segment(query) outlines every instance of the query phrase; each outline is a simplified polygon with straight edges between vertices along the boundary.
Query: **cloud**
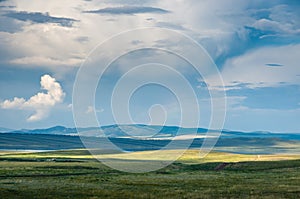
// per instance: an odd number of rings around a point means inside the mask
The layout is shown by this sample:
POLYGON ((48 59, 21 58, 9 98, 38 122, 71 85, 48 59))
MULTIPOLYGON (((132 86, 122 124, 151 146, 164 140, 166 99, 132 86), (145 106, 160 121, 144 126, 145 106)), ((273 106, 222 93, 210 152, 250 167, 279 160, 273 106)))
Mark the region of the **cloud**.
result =
MULTIPOLYGON (((297 32, 300 26, 296 19, 298 10, 291 8, 284 8, 293 6, 278 6, 278 2, 259 2, 231 0, 221 2, 216 0, 206 1, 197 1, 193 0, 185 1, 139 1, 135 0, 129 1, 109 1, 93 2, 72 1, 72 8, 57 1, 57 0, 45 3, 30 4, 19 1, 12 17, 22 18, 17 20, 3 16, 0 20, 3 24, 0 29, 7 32, 17 32, 17 34, 6 34, 2 36, 2 49, 13 58, 8 60, 6 55, 1 57, 2 62, 6 61, 17 65, 26 62, 30 65, 30 58, 36 60, 35 65, 42 65, 53 70, 60 70, 64 64, 57 60, 70 60, 77 54, 84 58, 95 45, 120 32, 135 28, 152 26, 175 29, 187 34, 202 44, 221 69, 228 58, 242 54, 247 50, 255 48, 265 42, 262 38, 270 35, 268 31, 258 29, 265 19, 276 22, 280 25, 290 24, 286 32, 297 32), (71 19, 70 24, 77 20, 75 28, 61 27, 60 23, 69 25, 68 20, 64 21, 63 19, 71 19), (106 15, 98 18, 91 14, 82 14, 82 12, 106 15), (36 21, 35 23, 29 23, 23 20, 36 21), (287 15, 290 21, 284 21, 287 15), (44 14, 50 12, 52 16, 44 14), (267 13, 262 16, 262 12, 267 13), (134 18, 130 16, 136 14, 134 18), (113 17, 118 14, 117 18, 113 17)), ((272 44, 288 38, 282 36, 279 40, 276 36, 269 39, 272 44)), ((113 45, 108 50, 113 50, 113 45)), ((275 36, 281 33, 274 33, 275 36)))
POLYGON ((3 32, 14 33, 18 32, 22 30, 22 25, 24 24, 20 24, 23 22, 15 21, 15 20, 8 17, 0 17, 0 24, 1 24, 0 28, 0 32, 3 32))
POLYGON ((92 106, 88 106, 86 112, 86 114, 89 114, 94 112, 99 113, 103 112, 105 110, 103 109, 96 109, 92 106))
POLYGON ((65 94, 62 89, 60 84, 53 78, 49 75, 46 74, 41 77, 41 82, 40 80, 41 88, 42 90, 46 90, 48 92, 40 92, 26 100, 24 98, 20 98, 16 97, 12 100, 5 100, 5 101, 1 103, 1 108, 6 109, 32 110, 36 112, 28 118, 27 117, 27 121, 36 121, 40 120, 44 118, 48 115, 49 112, 51 107, 53 107, 58 103, 62 102, 65 96, 65 94))
MULTIPOLYGON (((296 75, 300 74, 299 65, 299 58, 300 44, 295 45, 278 46, 268 47, 264 47, 253 50, 243 55, 232 58, 227 60, 221 72, 221 76, 223 77, 225 88, 227 90, 233 90, 247 88, 253 89, 257 88, 270 87, 279 87, 291 85, 300 85, 300 77, 296 75), (264 67, 267 65, 273 67, 264 67), (275 63, 281 63, 279 64, 273 64, 275 63), (272 64, 265 64, 270 63, 272 64)), ((209 88, 219 89, 223 86, 214 84, 213 77, 211 77, 209 88)))
POLYGON ((18 58, 10 60, 10 63, 14 64, 23 65, 38 66, 42 65, 51 66, 71 66, 75 67, 80 65, 83 61, 83 59, 79 58, 71 58, 63 60, 58 59, 49 57, 35 56, 31 57, 26 57, 18 58))
POLYGON ((282 23, 277 21, 266 19, 259 19, 254 23, 252 27, 265 32, 274 33, 294 34, 300 34, 300 29, 295 29, 294 25, 290 23, 282 23))
POLYGON ((79 20, 77 20, 69 18, 55 17, 49 15, 49 13, 33 12, 28 12, 24 11, 18 12, 13 11, 6 14, 4 14, 4 16, 16 19, 20 21, 30 21, 36 23, 52 23, 57 24, 61 26, 68 27, 72 27, 73 23, 79 20))
POLYGON ((129 15, 145 13, 157 13, 162 14, 169 13, 169 11, 160 8, 152 7, 134 6, 123 6, 121 7, 107 7, 102 9, 96 10, 84 11, 84 13, 104 14, 119 15, 126 14, 124 15, 129 15))
MULTIPOLYGON (((15 6, 0 6, 0 8, 15 8, 15 6)), ((0 0, 0 2, 1 2, 1 1, 0 0)))
POLYGON ((174 23, 166 22, 157 22, 156 25, 158 27, 166 28, 175 30, 179 30, 183 31, 181 30, 186 30, 182 25, 174 23))
POLYGON ((299 17, 299 6, 288 4, 284 5, 286 1, 270 1, 266 2, 258 1, 249 1, 229 0, 220 2, 216 0, 206 1, 200 1, 192 0, 190 1, 169 1, 169 3, 163 2, 164 8, 172 12, 172 16, 168 18, 163 18, 164 21, 176 23, 182 25, 185 29, 189 30, 187 33, 197 39, 206 49, 215 61, 217 65, 221 68, 228 58, 234 57, 243 54, 250 49, 254 49, 263 45, 283 45, 298 41, 300 28, 299 17))
POLYGON ((279 67, 284 66, 282 64, 270 63, 264 65, 274 67, 279 67))

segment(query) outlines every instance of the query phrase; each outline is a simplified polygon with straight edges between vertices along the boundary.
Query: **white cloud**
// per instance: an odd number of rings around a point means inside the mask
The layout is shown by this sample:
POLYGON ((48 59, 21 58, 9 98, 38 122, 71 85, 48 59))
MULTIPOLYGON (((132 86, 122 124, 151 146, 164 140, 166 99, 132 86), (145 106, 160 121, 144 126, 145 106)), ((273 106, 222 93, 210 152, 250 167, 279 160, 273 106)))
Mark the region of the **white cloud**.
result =
MULTIPOLYGON (((296 45, 293 45, 269 47, 265 47, 258 49, 252 51, 240 56, 229 59, 225 64, 223 69, 221 72, 224 81, 224 85, 226 90, 237 89, 244 87, 249 88, 272 87, 276 87, 284 85, 300 85, 300 75, 299 60, 300 44, 296 45), (279 65, 277 66, 271 66, 273 65, 279 65)), ((219 89, 223 86, 215 84, 213 80, 216 77, 211 77, 209 88, 214 89, 219 89)))
POLYGON ((1 104, 1 107, 7 109, 15 108, 19 108, 23 106, 22 105, 27 101, 23 98, 19 98, 15 97, 12 101, 6 100, 1 104))
POLYGON ((141 14, 141 16, 124 16, 120 17, 104 16, 99 16, 81 12, 88 10, 106 7, 111 4, 98 2, 88 2, 77 0, 72 2, 72 8, 56 0, 46 3, 42 1, 38 1, 34 4, 30 4, 20 1, 16 1, 16 7, 14 10, 19 11, 48 13, 52 16, 58 17, 73 18, 77 20, 72 27, 63 27, 59 25, 50 23, 33 23, 25 22, 20 25, 22 30, 13 34, 3 33, 0 32, 0 42, 6 54, 0 61, 21 66, 33 67, 39 66, 47 67, 51 70, 56 72, 65 71, 64 67, 79 67, 82 61, 95 46, 113 35, 132 28, 142 27, 146 25, 144 20, 152 14, 141 14), (78 38, 87 38, 84 42, 78 38))
MULTIPOLYGON (((246 3, 236 0, 230 0, 225 2, 215 1, 169 1, 165 0, 161 1, 153 1, 142 3, 144 7, 155 7, 171 11, 167 14, 142 13, 138 15, 100 16, 86 13, 82 13, 83 11, 99 9, 107 7, 115 7, 114 2, 88 2, 77 0, 72 0, 72 8, 66 4, 61 4, 61 1, 54 0, 50 2, 38 1, 34 4, 30 4, 22 1, 16 1, 16 11, 37 12, 45 13, 49 12, 51 16, 76 19, 73 27, 63 27, 57 24, 41 23, 36 24, 27 22, 23 23, 22 31, 11 34, 3 35, 5 42, 3 46, 12 57, 8 62, 23 65, 47 66, 52 70, 61 70, 62 66, 79 66, 80 60, 84 58, 97 44, 104 41, 113 35, 133 28, 160 26, 169 27, 173 25, 181 27, 187 33, 193 35, 197 39, 210 40, 206 46, 214 58, 220 55, 225 51, 230 50, 229 45, 236 30, 246 24, 252 24, 251 17, 242 15, 243 11, 248 3, 246 3), (222 16, 228 13, 233 13, 240 16, 229 17, 222 16), (77 38, 88 38, 87 42, 80 42, 77 38), (154 20, 146 20, 150 18, 154 20)), ((119 46, 111 46, 108 51, 119 46)), ((150 33, 148 36, 155 36, 150 33)))
MULTIPOLYGON (((24 1, 15 1, 16 8, 13 10, 18 11, 49 13, 52 16, 60 18, 69 18, 79 20, 73 23, 73 27, 63 27, 59 25, 51 23, 36 23, 22 22, 20 25, 22 30, 12 34, 0 34, 0 42, 5 53, 1 61, 24 66, 46 66, 51 70, 56 72, 65 71, 64 67, 79 67, 80 63, 93 48, 113 35, 117 34, 124 31, 136 28, 153 26, 166 27, 179 27, 182 32, 186 33, 202 43, 213 58, 218 58, 229 54, 236 49, 231 46, 242 46, 243 42, 247 42, 248 33, 244 26, 251 26, 263 29, 267 28, 280 27, 282 31, 295 33, 300 31, 297 27, 298 23, 293 21, 294 16, 289 17, 290 23, 284 23, 280 20, 289 14, 288 10, 283 6, 274 6, 274 3, 267 2, 259 3, 252 3, 252 1, 228 0, 227 1, 211 0, 198 1, 194 0, 184 1, 180 0, 168 1, 169 0, 139 2, 136 6, 153 7, 170 11, 170 13, 164 14, 142 13, 135 15, 99 15, 84 13, 84 11, 93 10, 110 7, 116 10, 129 2, 116 1, 90 1, 72 0, 72 8, 67 4, 61 4, 59 0, 54 0, 49 2, 38 1, 34 4, 30 4, 24 1), (265 8, 270 11, 272 20, 258 20, 253 15, 258 11, 265 8), (86 38, 83 42, 78 38, 86 38), (259 5, 254 8, 255 4, 259 5)), ((111 45, 107 51, 114 50, 119 45, 111 45)), ((155 37, 149 32, 148 36, 155 37)))
POLYGON ((43 75, 40 82, 42 90, 46 90, 48 92, 40 92, 26 100, 24 98, 20 98, 16 97, 12 100, 5 100, 5 101, 1 103, 1 108, 6 109, 32 110, 36 111, 35 112, 35 113, 28 118, 27 117, 27 121, 36 121, 40 120, 44 118, 48 115, 49 112, 51 107, 53 107, 58 103, 62 102, 65 96, 65 94, 62 89, 60 84, 53 78, 49 75, 43 75))
POLYGON ((72 66, 70 67, 78 66, 82 63, 83 59, 75 58, 73 58, 62 60, 57 59, 48 57, 38 56, 34 56, 32 57, 27 57, 17 58, 10 61, 10 63, 15 64, 23 65, 38 66, 42 65, 51 66, 72 66))
POLYGON ((94 112, 99 113, 104 111, 104 109, 96 109, 92 106, 88 106, 86 112, 86 114, 89 114, 94 112))
POLYGON ((267 19, 259 19, 261 20, 257 20, 253 25, 254 28, 264 31, 268 31, 284 33, 291 34, 298 34, 300 33, 300 29, 294 29, 293 25, 291 24, 285 24, 275 21, 267 19))

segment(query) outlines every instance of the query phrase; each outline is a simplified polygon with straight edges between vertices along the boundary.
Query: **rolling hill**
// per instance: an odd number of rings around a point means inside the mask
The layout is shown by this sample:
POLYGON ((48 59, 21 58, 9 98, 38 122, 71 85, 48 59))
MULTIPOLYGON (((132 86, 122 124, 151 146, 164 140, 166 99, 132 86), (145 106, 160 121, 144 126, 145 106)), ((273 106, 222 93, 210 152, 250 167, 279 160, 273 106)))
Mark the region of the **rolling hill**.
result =
POLYGON ((14 131, 15 130, 3 127, 0 127, 0 133, 2 133, 14 131))
MULTIPOLYGON (((97 146, 107 149, 107 146, 100 146, 98 145, 108 138, 111 142, 117 146, 123 151, 134 151, 157 150, 165 146, 173 140, 176 144, 176 149, 180 149, 185 148, 186 143, 193 139, 189 148, 200 148, 208 131, 208 140, 218 131, 203 129, 181 128, 173 126, 159 126, 137 125, 112 125, 99 128, 95 127, 85 128, 79 128, 78 131, 74 128, 68 128, 61 126, 57 126, 45 129, 23 130, 13 131, 0 134, 0 150, 47 150, 70 149, 85 148, 81 141, 83 139, 92 146, 97 146), (79 133, 82 137, 77 136, 79 133), (197 135, 193 135, 196 131, 197 135), (177 131, 181 132, 176 134, 177 131)), ((239 153, 261 154, 284 153, 300 154, 300 134, 286 133, 256 132, 252 132, 222 131, 221 135, 218 140, 214 149, 220 151, 239 153)))
MULTIPOLYGON (((221 133, 218 131, 214 130, 210 130, 203 128, 183 128, 175 126, 159 126, 151 125, 136 124, 132 125, 110 125, 101 127, 75 128, 69 128, 62 126, 55 126, 50 128, 42 129, 35 129, 31 130, 27 129, 8 131, 10 130, 2 131, 6 133, 25 134, 36 134, 59 135, 79 136, 94 137, 124 138, 147 139, 172 139, 176 137, 176 139, 182 139, 197 138, 205 136, 206 132, 208 136, 210 136, 221 133), (192 137, 187 137, 190 135, 192 137)), ((274 133, 262 131, 248 132, 231 131, 227 130, 223 130, 221 134, 221 138, 251 137, 252 138, 275 138, 295 140, 300 140, 300 133, 274 133)))

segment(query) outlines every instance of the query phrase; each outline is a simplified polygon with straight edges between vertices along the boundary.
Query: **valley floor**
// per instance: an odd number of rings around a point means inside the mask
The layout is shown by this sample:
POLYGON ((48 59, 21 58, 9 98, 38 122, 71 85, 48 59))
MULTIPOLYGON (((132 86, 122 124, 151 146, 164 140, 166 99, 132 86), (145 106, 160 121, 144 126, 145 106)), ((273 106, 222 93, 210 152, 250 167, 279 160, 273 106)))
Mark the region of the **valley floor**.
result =
POLYGON ((66 151, 42 152, 36 153, 4 151, 0 152, 0 198, 300 198, 300 155, 245 155, 215 152, 210 153, 205 159, 199 159, 197 150, 189 150, 177 161, 165 168, 154 172, 138 174, 127 173, 114 170, 98 162, 85 150, 70 150, 66 151))

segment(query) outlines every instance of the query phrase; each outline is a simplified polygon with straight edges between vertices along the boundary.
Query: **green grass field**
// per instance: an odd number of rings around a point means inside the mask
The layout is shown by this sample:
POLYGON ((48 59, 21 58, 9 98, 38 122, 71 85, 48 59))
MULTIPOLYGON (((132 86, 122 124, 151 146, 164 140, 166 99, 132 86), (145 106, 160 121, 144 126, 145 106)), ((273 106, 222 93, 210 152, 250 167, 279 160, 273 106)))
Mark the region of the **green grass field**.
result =
MULTIPOLYGON (((18 152, 0 152, 0 198, 300 198, 300 155, 247 155, 213 152, 201 160, 197 150, 189 150, 177 161, 165 168, 154 172, 138 174, 127 173, 114 170, 98 162, 85 150, 62 151, 34 153, 18 152)), ((147 159, 147 152, 136 152, 134 157, 147 159)), ((126 158, 126 154, 113 154, 101 156, 111 156, 122 159, 126 158)), ((160 162, 165 156, 161 156, 160 162)))

